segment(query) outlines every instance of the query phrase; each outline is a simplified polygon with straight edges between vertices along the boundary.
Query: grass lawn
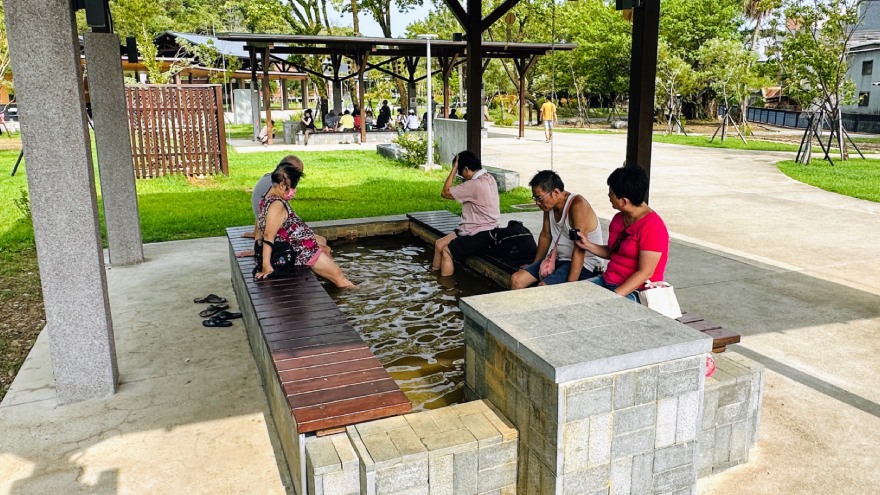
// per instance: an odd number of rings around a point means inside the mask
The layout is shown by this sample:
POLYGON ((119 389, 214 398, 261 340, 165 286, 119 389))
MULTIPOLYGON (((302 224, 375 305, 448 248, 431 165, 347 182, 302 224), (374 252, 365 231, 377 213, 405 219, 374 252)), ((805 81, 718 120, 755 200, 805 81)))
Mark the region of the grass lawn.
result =
POLYGON ((843 162, 835 160, 835 165, 831 166, 828 162, 814 157, 809 165, 796 164, 793 160, 778 162, 778 166, 781 171, 790 177, 801 182, 829 191, 849 196, 872 201, 880 202, 880 159, 851 159, 843 162))

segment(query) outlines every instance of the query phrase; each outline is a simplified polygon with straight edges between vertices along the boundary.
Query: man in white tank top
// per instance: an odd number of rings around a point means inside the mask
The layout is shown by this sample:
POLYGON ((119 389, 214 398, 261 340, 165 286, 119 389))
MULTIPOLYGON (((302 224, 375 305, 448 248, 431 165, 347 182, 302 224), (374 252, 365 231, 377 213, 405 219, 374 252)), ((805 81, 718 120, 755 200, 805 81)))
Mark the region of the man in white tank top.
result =
POLYGON ((601 259, 578 247, 569 235, 571 228, 586 234, 589 239, 603 240, 602 230, 597 217, 590 204, 582 196, 566 191, 559 175, 549 170, 544 170, 535 175, 529 183, 533 193, 533 199, 543 212, 543 225, 538 241, 537 253, 533 263, 522 268, 512 275, 511 289, 519 289, 529 287, 537 282, 541 285, 550 285, 587 279, 599 273, 602 265, 601 259), (555 248, 556 260, 551 273, 542 278, 540 273, 541 263, 555 248))

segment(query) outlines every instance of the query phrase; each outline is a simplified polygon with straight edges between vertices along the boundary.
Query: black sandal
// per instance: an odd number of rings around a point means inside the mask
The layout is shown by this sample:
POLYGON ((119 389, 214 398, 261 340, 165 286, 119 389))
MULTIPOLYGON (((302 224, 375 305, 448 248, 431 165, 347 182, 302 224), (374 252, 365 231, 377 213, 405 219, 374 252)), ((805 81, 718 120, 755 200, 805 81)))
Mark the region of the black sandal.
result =
POLYGON ((213 318, 215 319, 230 320, 242 318, 242 313, 238 312, 220 311, 215 314, 213 318))
POLYGON ((206 308, 199 313, 199 316, 203 318, 207 318, 215 315, 224 311, 229 308, 229 304, 219 304, 217 305, 211 305, 206 308))
POLYGON ((203 326, 208 327, 231 327, 233 322, 224 319, 220 319, 213 317, 202 321, 203 326))
POLYGON ((227 299, 214 294, 210 294, 202 298, 197 298, 192 302, 199 304, 207 303, 214 304, 222 304, 227 302, 227 299))

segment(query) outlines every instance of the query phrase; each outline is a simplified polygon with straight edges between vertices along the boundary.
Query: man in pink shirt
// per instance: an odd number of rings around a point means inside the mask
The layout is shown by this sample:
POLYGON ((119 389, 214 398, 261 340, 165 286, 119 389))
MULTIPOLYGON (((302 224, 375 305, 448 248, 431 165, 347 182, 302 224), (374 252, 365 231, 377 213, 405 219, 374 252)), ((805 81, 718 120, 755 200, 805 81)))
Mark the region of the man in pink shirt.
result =
POLYGON ((443 198, 456 200, 462 204, 462 219, 458 229, 436 241, 432 270, 439 270, 442 276, 451 276, 454 272, 454 261, 463 262, 467 257, 488 248, 491 242, 490 231, 498 226, 500 215, 499 196, 495 179, 483 169, 479 157, 472 151, 464 150, 455 157, 449 174, 445 181, 441 194, 443 198), (456 186, 452 185, 456 173, 464 178, 464 182, 456 186))

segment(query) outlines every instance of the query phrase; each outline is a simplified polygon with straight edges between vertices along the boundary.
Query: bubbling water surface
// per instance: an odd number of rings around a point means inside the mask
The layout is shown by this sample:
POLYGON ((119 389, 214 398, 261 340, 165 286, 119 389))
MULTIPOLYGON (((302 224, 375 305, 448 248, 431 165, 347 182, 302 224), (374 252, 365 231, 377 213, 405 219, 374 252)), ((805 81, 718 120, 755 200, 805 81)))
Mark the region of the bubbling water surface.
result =
POLYGON ((339 307, 413 404, 414 410, 432 409, 463 401, 464 364, 463 317, 458 307, 458 298, 498 291, 499 287, 488 280, 459 268, 453 276, 441 280, 437 273, 430 270, 434 249, 413 236, 408 234, 392 237, 371 238, 334 245, 333 255, 347 276, 360 287, 356 290, 330 292, 339 307))

